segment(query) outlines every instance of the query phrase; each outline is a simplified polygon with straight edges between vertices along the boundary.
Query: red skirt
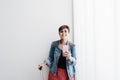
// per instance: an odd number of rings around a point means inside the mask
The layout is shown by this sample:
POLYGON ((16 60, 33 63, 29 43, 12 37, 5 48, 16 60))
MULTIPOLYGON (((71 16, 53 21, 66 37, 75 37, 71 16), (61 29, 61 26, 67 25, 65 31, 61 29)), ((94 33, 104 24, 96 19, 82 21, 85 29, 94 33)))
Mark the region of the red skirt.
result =
POLYGON ((49 73, 48 80, 74 80, 74 76, 70 79, 68 78, 67 71, 64 69, 58 68, 57 71, 56 75, 52 74, 51 71, 49 73))

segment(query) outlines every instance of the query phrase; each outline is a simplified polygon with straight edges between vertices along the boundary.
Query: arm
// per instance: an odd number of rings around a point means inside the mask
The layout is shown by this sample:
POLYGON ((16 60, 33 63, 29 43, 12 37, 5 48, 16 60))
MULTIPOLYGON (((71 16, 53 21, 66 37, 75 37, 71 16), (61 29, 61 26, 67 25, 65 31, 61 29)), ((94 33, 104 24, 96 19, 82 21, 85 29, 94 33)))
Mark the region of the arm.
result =
POLYGON ((72 65, 75 65, 76 63, 76 56, 75 45, 73 45, 73 47, 71 49, 71 53, 70 54, 72 55, 68 55, 67 59, 69 60, 68 63, 72 65))
POLYGON ((51 62, 52 62, 54 57, 53 58, 54 54, 54 46, 52 42, 50 49, 48 58, 46 60, 45 59, 43 63, 42 61, 42 63, 38 65, 38 67, 40 70, 45 66, 45 65, 50 66, 51 62), (41 66, 41 69, 40 68, 41 66))
POLYGON ((50 65, 54 58, 54 51, 55 47, 54 46, 54 42, 52 42, 50 49, 48 58, 44 61, 48 67, 49 65, 50 67, 50 65))

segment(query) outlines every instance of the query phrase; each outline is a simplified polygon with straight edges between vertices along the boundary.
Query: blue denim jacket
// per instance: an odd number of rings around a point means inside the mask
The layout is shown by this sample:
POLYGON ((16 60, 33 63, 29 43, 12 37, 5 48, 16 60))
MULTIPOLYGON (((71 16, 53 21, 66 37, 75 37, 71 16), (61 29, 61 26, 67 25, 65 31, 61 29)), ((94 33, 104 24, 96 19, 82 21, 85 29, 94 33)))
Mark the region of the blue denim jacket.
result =
MULTIPOLYGON (((49 67, 51 72, 55 75, 56 75, 57 68, 58 62, 60 55, 61 52, 60 47, 60 40, 56 40, 58 41, 53 41, 51 45, 51 48, 50 49, 48 58, 45 60, 47 62, 47 66, 49 67)), ((67 43, 69 52, 70 52, 73 59, 73 62, 70 62, 68 58, 66 58, 66 66, 68 77, 70 78, 74 75, 76 71, 75 70, 76 59, 75 46, 74 44, 68 41, 67 43)))

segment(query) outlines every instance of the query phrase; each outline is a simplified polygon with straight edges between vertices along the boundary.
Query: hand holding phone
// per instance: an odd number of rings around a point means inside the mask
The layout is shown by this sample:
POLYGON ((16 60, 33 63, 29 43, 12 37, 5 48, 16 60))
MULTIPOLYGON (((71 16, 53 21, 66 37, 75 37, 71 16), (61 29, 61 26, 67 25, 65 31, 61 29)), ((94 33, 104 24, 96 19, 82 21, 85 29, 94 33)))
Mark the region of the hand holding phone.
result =
POLYGON ((67 45, 63 45, 62 48, 63 53, 62 54, 63 58, 64 56, 65 58, 68 51, 68 46, 67 45))

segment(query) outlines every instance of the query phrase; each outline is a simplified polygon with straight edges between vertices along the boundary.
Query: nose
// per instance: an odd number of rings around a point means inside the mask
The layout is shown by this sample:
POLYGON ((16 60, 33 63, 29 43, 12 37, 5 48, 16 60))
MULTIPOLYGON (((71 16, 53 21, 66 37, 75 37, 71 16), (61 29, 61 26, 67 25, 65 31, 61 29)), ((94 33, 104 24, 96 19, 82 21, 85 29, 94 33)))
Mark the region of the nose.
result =
POLYGON ((65 35, 67 33, 64 31, 61 33, 65 35))

